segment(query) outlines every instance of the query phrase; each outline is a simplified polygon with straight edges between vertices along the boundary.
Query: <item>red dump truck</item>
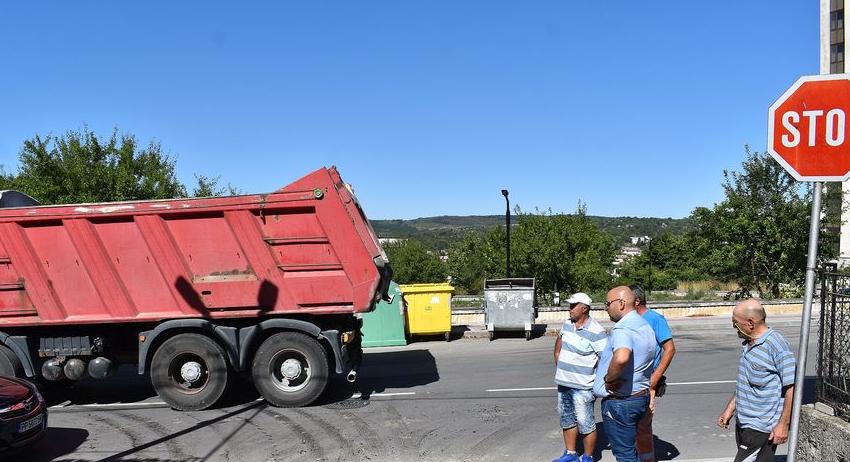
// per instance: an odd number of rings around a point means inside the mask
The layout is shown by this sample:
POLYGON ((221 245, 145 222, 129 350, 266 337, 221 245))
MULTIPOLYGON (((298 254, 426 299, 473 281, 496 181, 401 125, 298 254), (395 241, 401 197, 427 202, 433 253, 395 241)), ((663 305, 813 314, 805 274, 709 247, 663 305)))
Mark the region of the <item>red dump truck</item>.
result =
POLYGON ((263 397, 275 406, 303 406, 317 399, 335 373, 354 381, 362 354, 357 313, 368 312, 386 294, 391 275, 388 260, 350 187, 343 182, 335 168, 322 168, 271 194, 224 197, 49 206, 38 206, 24 195, 9 193, 11 208, 0 208, 0 375, 24 377, 39 381, 69 383, 86 375, 96 378, 108 377, 118 364, 137 364, 139 374, 149 373, 154 388, 165 402, 179 410, 200 410, 215 404, 235 376, 250 377, 263 397))

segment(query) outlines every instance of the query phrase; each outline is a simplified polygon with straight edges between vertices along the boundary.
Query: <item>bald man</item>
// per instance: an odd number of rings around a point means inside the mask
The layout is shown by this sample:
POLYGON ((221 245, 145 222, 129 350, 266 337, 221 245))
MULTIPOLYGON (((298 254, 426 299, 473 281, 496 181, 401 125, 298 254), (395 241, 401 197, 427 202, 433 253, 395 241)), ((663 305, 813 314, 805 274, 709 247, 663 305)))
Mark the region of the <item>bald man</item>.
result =
POLYGON ((604 429, 611 445, 613 454, 618 462, 640 462, 636 446, 637 425, 647 412, 650 398, 650 379, 653 372, 653 363, 655 355, 655 334, 651 327, 635 310, 635 295, 628 286, 620 286, 608 291, 606 298, 606 308, 610 318, 615 324, 610 332, 608 345, 601 353, 594 385, 594 393, 602 398, 601 407, 604 429))
POLYGON ((719 417, 717 423, 722 428, 728 428, 732 417, 736 415, 736 442, 739 448, 734 462, 773 462, 777 445, 787 442, 793 400, 796 360, 788 342, 780 333, 767 326, 765 310, 758 299, 750 299, 738 303, 733 312, 732 321, 739 337, 743 340, 741 356, 739 361, 736 391, 719 417))

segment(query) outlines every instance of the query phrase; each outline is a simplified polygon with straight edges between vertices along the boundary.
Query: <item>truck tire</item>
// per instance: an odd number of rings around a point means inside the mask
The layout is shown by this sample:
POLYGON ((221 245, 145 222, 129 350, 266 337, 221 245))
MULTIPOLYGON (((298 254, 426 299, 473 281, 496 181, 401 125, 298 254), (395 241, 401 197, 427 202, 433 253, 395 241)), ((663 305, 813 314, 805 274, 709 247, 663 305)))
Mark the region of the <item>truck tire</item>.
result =
POLYGON ((176 335, 163 342, 156 351, 152 359, 151 368, 151 381, 158 394, 168 405, 177 410, 192 411, 207 409, 218 401, 226 390, 228 381, 228 366, 224 350, 215 341, 201 334, 187 333, 176 335))
POLYGON ((284 332, 271 335, 259 347, 254 357, 252 365, 252 377, 257 391, 271 404, 278 407, 296 407, 305 406, 316 400, 326 388, 329 377, 329 365, 325 350, 317 340, 302 334, 293 332, 284 332))
POLYGON ((4 345, 0 344, 0 376, 15 377, 21 378, 24 377, 23 367, 18 357, 11 349, 4 345))

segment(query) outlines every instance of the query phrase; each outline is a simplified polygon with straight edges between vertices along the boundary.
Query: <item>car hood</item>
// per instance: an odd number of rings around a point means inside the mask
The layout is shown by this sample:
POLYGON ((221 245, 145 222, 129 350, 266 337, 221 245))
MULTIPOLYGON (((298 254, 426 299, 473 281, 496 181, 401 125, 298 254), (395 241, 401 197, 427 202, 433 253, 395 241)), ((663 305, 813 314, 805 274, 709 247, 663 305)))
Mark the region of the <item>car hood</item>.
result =
POLYGON ((0 408, 6 407, 10 405, 24 400, 32 394, 31 388, 27 385, 17 380, 4 377, 0 377, 0 408))

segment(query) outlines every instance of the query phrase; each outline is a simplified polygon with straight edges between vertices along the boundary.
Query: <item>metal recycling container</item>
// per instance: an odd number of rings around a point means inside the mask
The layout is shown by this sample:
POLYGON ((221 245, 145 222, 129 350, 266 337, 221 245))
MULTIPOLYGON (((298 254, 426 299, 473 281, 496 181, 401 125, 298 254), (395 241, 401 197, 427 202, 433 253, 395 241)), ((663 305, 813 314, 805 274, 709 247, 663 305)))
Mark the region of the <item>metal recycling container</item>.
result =
POLYGON ((414 284, 400 285, 407 307, 407 318, 408 334, 413 335, 427 335, 444 334, 446 341, 450 341, 451 323, 451 297, 455 288, 449 284, 441 283, 439 284, 414 284))
POLYGON ((524 330, 526 339, 530 339, 532 327, 537 316, 537 310, 535 294, 535 278, 507 278, 486 280, 484 289, 485 301, 485 321, 490 339, 492 340, 496 330, 524 330))
POLYGON ((398 285, 394 281, 390 283, 388 293, 390 300, 389 302, 382 300, 377 303, 374 311, 362 314, 363 324, 361 329, 362 347, 400 346, 407 344, 405 333, 405 305, 402 292, 398 285))

